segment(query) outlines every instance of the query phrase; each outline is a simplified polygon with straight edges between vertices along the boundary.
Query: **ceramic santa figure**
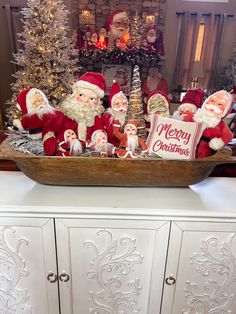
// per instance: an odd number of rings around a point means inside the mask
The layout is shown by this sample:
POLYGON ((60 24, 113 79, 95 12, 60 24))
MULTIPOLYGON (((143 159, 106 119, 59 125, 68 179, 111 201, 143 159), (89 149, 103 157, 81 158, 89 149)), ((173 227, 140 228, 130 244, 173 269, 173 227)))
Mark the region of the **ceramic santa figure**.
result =
POLYGON ((18 96, 17 99, 17 106, 22 112, 23 116, 21 120, 17 119, 13 120, 13 125, 20 130, 27 130, 29 133, 29 137, 33 139, 42 139, 42 131, 43 127, 47 120, 51 118, 57 111, 50 105, 48 100, 45 94, 41 90, 34 88, 24 89, 18 96))
POLYGON ((148 132, 150 129, 150 124, 152 120, 153 115, 158 115, 164 117, 170 117, 170 110, 169 112, 170 103, 168 97, 164 92, 157 90, 156 90, 149 94, 149 95, 147 99, 147 106, 144 112, 146 112, 145 116, 146 124, 146 128, 148 132))
POLYGON ((148 95, 155 90, 159 90, 163 92, 168 95, 169 94, 168 85, 167 81, 166 80, 162 75, 159 70, 158 67, 150 67, 148 70, 148 74, 147 78, 144 82, 142 88, 142 92, 144 95, 148 95))
POLYGON ((96 116, 100 117, 105 110, 102 104, 102 100, 106 87, 105 79, 103 75, 99 73, 91 72, 86 72, 73 84, 72 89, 72 94, 67 96, 60 106, 60 108, 65 115, 74 121, 78 123, 78 139, 84 141, 90 141, 92 134, 94 130, 94 121, 96 116))
POLYGON ((96 31, 95 31, 93 32, 92 32, 90 40, 88 43, 87 49, 89 50, 93 50, 99 48, 99 44, 98 35, 96 31))
POLYGON ((117 120, 121 126, 122 130, 123 130, 124 125, 126 117, 128 106, 128 100, 127 98, 122 91, 120 86, 115 80, 110 90, 109 100, 110 108, 108 108, 106 112, 100 117, 96 117, 95 120, 94 130, 104 130, 107 132, 108 136, 108 141, 114 145, 117 146, 119 145, 119 139, 114 136, 113 132, 113 128, 114 120, 117 120))
POLYGON ((115 136, 119 139, 120 143, 119 147, 116 152, 116 153, 119 158, 138 158, 138 157, 141 151, 142 154, 148 154, 148 147, 144 140, 137 135, 137 129, 138 125, 137 121, 128 121, 124 128, 124 132, 123 134, 120 130, 120 125, 118 121, 114 122, 113 132, 115 136))
POLYGON ((108 18, 107 25, 108 23, 108 30, 113 38, 114 39, 118 38, 122 38, 127 34, 129 33, 129 18, 126 11, 121 10, 117 10, 113 12, 112 13, 108 18))
POLYGON ((106 131, 102 130, 97 130, 92 133, 90 149, 92 151, 99 152, 102 157, 111 157, 115 154, 116 148, 114 145, 108 142, 108 137, 106 131))
POLYGON ((224 90, 221 90, 209 96, 203 103, 202 107, 196 111, 193 117, 193 121, 198 122, 202 122, 206 128, 205 129, 202 137, 198 145, 197 150, 196 157, 206 157, 213 154, 216 151, 223 148, 228 142, 232 140, 232 134, 223 119, 231 110, 232 106, 232 95, 224 90))
POLYGON ((180 120, 189 121, 189 122, 193 121, 193 116, 195 112, 196 112, 198 108, 201 108, 204 98, 204 91, 199 88, 195 88, 197 89, 192 89, 187 91, 182 100, 180 105, 178 106, 178 110, 173 113, 173 118, 180 120))
POLYGON ((162 34, 160 31, 158 35, 157 36, 157 32, 155 28, 156 27, 150 27, 147 32, 147 34, 146 38, 148 46, 147 46, 149 51, 154 51, 160 56, 164 56, 164 46, 162 34))
POLYGON ((84 142, 83 145, 78 139, 76 134, 74 130, 70 129, 64 129, 64 126, 60 131, 57 138, 58 142, 57 150, 56 155, 59 156, 76 156, 80 155, 83 151, 84 142))

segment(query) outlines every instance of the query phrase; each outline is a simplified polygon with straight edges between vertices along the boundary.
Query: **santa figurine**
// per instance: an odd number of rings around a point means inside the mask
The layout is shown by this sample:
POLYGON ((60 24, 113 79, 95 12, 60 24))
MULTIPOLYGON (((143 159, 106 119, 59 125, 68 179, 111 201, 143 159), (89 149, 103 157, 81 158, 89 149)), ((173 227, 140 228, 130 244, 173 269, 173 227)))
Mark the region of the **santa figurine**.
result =
POLYGON ((189 122, 193 121, 193 116, 195 112, 196 112, 198 108, 201 108, 204 98, 204 92, 201 88, 197 88, 195 89, 191 89, 187 91, 182 100, 180 105, 178 106, 178 110, 173 113, 173 118, 180 120, 189 121, 189 122))
POLYGON ((92 31, 91 37, 89 42, 88 40, 88 44, 87 49, 89 50, 93 50, 99 48, 99 44, 98 35, 96 31, 94 31, 93 33, 92 31))
POLYGON ((150 67, 148 70, 148 74, 147 78, 144 82, 142 88, 142 92, 145 96, 148 95, 155 90, 159 90, 163 92, 169 96, 168 84, 166 80, 162 75, 160 72, 158 67, 150 67))
POLYGON ((112 144, 108 142, 108 137, 106 131, 102 130, 97 130, 93 132, 91 139, 90 150, 92 151, 99 152, 100 156, 105 157, 113 157, 116 151, 116 147, 112 144))
POLYGON ((110 40, 114 41, 115 39, 120 38, 122 46, 126 44, 125 43, 124 36, 128 34, 129 32, 130 27, 129 26, 129 18, 126 11, 121 10, 117 10, 113 12, 112 13, 108 18, 107 25, 108 23, 109 40, 110 40))
POLYGON ((101 29, 99 31, 99 48, 101 49, 105 49, 107 48, 108 40, 108 36, 107 31, 105 27, 101 27, 101 29))
POLYGON ((83 47, 84 49, 88 49, 88 45, 91 40, 92 31, 91 30, 89 26, 88 28, 87 26, 86 31, 83 37, 83 47))
POLYGON ((21 110, 23 115, 22 119, 17 119, 13 120, 13 125, 19 129, 20 131, 25 130, 29 132, 28 136, 32 139, 42 139, 42 130, 45 124, 48 120, 52 118, 56 111, 50 104, 45 94, 40 90, 36 88, 29 88, 20 92, 17 98, 17 108, 21 110))
POLYGON ((158 55, 163 56, 164 56, 164 46, 162 34, 160 31, 158 36, 156 30, 153 26, 148 29, 146 38, 148 46, 148 50, 151 51, 155 51, 158 55))
POLYGON ((146 128, 148 132, 150 128, 150 124, 154 115, 158 115, 164 117, 170 117, 170 113, 169 109, 170 107, 170 103, 168 97, 164 92, 157 90, 156 90, 149 94, 149 95, 147 99, 147 105, 146 110, 144 107, 144 112, 146 112, 145 117, 146 122, 147 120, 146 127, 146 128))
POLYGON ((213 154, 214 152, 223 148, 228 142, 232 140, 232 134, 223 119, 231 110, 232 106, 232 98, 231 94, 224 90, 220 90, 209 96, 203 103, 202 107, 196 111, 196 112, 193 116, 193 121, 197 122, 201 122, 205 125, 205 129, 198 145, 196 155, 197 158, 206 157, 213 154))
POLYGON ((105 110, 102 104, 102 99, 104 96, 106 85, 105 79, 103 75, 99 73, 93 72, 86 72, 73 84, 72 89, 72 94, 68 95, 65 99, 60 106, 61 111, 68 117, 74 121, 78 123, 78 139, 84 141, 84 142, 89 141, 94 130, 94 121, 96 116, 100 117, 105 110))
POLYGON ((128 100, 127 98, 122 91, 120 86, 119 83, 114 80, 112 86, 110 90, 109 101, 110 106, 104 114, 100 117, 97 116, 95 119, 94 130, 104 130, 107 132, 108 136, 108 141, 114 145, 117 146, 119 145, 119 141, 117 137, 114 136, 113 131, 113 126, 115 119, 121 126, 122 130, 123 130, 127 112, 128 106, 128 100))
POLYGON ((148 147, 144 140, 142 138, 138 137, 137 132, 138 122, 136 121, 128 121, 125 126, 123 134, 120 130, 120 125, 118 121, 115 121, 114 125, 113 130, 114 135, 119 139, 120 143, 119 147, 116 152, 116 153, 119 158, 138 158, 140 154, 148 154, 148 147))
POLYGON ((74 130, 70 129, 64 129, 64 126, 60 131, 57 138, 58 142, 57 150, 56 155, 59 156, 77 156, 81 154, 85 145, 85 143, 81 143, 78 139, 76 134, 74 130))

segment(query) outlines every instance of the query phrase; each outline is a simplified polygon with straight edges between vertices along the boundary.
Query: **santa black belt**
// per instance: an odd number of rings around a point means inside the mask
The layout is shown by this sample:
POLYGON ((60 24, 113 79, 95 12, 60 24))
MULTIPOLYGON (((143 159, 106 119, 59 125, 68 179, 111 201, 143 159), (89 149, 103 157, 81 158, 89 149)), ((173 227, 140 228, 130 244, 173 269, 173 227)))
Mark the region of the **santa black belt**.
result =
POLYGON ((42 132, 42 128, 33 128, 35 129, 30 129, 29 132, 29 134, 37 134, 42 132))
POLYGON ((208 143, 209 143, 211 139, 205 136, 202 136, 201 139, 202 140, 208 143))

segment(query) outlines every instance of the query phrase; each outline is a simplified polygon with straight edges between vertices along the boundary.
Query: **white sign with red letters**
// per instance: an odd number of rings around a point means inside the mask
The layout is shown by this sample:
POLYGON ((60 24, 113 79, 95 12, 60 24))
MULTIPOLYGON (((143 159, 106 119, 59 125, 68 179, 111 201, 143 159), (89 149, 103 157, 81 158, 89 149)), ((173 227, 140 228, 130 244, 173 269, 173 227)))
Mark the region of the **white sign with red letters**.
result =
POLYGON ((155 114, 152 118, 150 132, 147 140, 147 144, 149 148, 149 153, 154 153, 163 158, 168 159, 184 159, 189 160, 195 158, 195 153, 197 145, 204 130, 203 124, 195 122, 185 122, 178 120, 170 118, 165 118, 155 114))

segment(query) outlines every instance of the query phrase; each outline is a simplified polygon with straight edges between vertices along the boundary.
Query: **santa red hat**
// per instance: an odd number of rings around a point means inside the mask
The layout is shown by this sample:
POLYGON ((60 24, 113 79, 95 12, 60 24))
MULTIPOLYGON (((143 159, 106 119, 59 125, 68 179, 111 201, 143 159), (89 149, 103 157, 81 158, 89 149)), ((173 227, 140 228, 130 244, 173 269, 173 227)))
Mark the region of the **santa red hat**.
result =
POLYGON ((131 126, 135 127, 136 131, 137 129, 139 124, 138 121, 136 121, 130 120, 132 121, 128 121, 125 126, 125 130, 129 125, 133 125, 131 126))
POLYGON ((196 89, 192 89, 187 91, 187 92, 184 96, 181 102, 181 104, 180 106, 184 104, 186 105, 188 104, 190 108, 194 109, 195 111, 199 108, 201 108, 204 98, 204 92, 202 89, 198 88, 196 89))
POLYGON ((110 90, 109 101, 110 107, 112 107, 114 103, 115 98, 120 95, 124 95, 125 96, 121 89, 120 85, 119 84, 119 83, 114 80, 113 81, 113 85, 112 85, 110 90))
POLYGON ((36 88, 29 88, 20 92, 20 93, 17 98, 17 108, 21 110, 23 115, 30 113, 32 110, 32 96, 36 93, 40 93, 46 103, 49 105, 48 99, 47 98, 45 94, 40 90, 36 88))
POLYGON ((109 16, 107 21, 108 31, 110 31, 110 27, 112 23, 113 25, 113 21, 114 22, 118 19, 122 18, 126 18, 128 17, 126 11, 122 10, 115 10, 115 12, 114 10, 110 16, 109 16))
POLYGON ((91 72, 86 72, 86 73, 79 77, 78 81, 73 84, 72 88, 73 94, 76 93, 78 88, 85 88, 93 90, 98 96, 98 97, 103 99, 106 88, 106 82, 104 77, 101 73, 91 72))

